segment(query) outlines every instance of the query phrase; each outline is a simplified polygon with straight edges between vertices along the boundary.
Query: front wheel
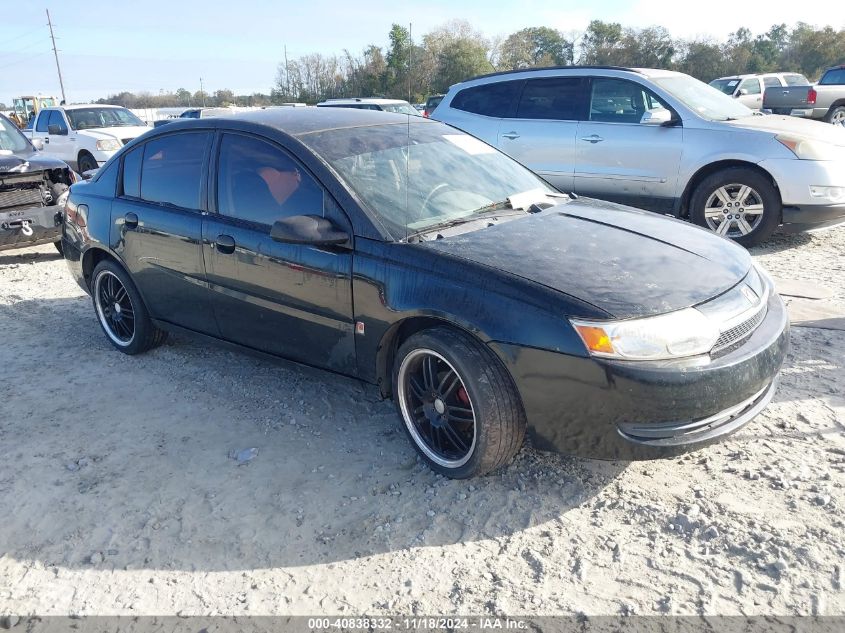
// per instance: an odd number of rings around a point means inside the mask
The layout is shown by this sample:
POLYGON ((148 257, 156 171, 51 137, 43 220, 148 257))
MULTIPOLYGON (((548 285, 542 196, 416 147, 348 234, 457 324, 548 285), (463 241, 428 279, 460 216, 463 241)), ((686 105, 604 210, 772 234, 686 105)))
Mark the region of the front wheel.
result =
POLYGON ((99 168, 96 159, 90 154, 84 151, 79 157, 78 162, 78 167, 80 173, 99 168))
POLYGON ((99 263, 93 271, 91 283, 91 294, 97 318, 104 332, 112 345, 125 354, 132 355, 144 352, 163 343, 167 334, 154 325, 132 280, 123 268, 114 262, 106 260, 99 263))
POLYGON ((414 334, 398 349, 393 372, 393 394, 406 431, 414 447, 433 470, 452 478, 466 478, 485 474, 508 463, 515 455, 523 443, 526 425, 526 419, 519 395, 508 372, 499 360, 486 346, 464 333, 445 327, 438 327, 414 334))
POLYGON ((768 178, 756 171, 748 168, 737 167, 720 170, 706 177, 695 189, 690 201, 690 217, 693 222, 718 234, 731 239, 746 247, 756 245, 768 239, 780 224, 781 204, 779 194, 768 178))
POLYGON ((845 106, 837 106, 829 111, 825 119, 829 123, 843 127, 845 127, 845 106))

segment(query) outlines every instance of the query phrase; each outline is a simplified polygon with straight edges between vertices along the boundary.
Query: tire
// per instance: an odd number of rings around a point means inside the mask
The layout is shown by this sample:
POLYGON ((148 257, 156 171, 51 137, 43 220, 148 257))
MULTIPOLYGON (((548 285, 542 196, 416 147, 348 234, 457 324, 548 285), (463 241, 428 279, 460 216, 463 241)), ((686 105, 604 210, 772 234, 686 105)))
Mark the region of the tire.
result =
POLYGON ((107 338, 115 348, 128 355, 140 354, 160 345, 166 340, 167 333, 153 324, 140 295, 128 274, 121 266, 110 260, 104 260, 95 267, 91 279, 91 294, 97 319, 107 338))
POLYGON ((445 327, 436 327, 413 335, 398 348, 393 369, 393 392, 398 412, 408 437, 417 451, 434 471, 451 478, 460 479, 483 475, 509 463, 522 446, 525 434, 526 420, 520 397, 510 376, 500 360, 484 345, 465 333, 445 327))
POLYGON ((829 123, 843 127, 845 127, 845 106, 838 106, 833 108, 829 111, 825 117, 825 121, 829 123))
POLYGON ((97 162, 91 154, 86 152, 82 152, 79 157, 77 165, 80 173, 81 174, 89 170, 95 169, 99 168, 97 162))
POLYGON ((55 247, 59 254, 63 256, 64 254, 62 242, 61 240, 58 241, 53 243, 55 247))
POLYGON ((768 178, 753 169, 737 167, 720 170, 706 177, 695 189, 690 200, 690 218, 696 224, 737 242, 746 247, 759 244, 769 238, 780 223, 782 206, 779 194, 768 178), (756 213, 749 213, 752 208, 756 213))

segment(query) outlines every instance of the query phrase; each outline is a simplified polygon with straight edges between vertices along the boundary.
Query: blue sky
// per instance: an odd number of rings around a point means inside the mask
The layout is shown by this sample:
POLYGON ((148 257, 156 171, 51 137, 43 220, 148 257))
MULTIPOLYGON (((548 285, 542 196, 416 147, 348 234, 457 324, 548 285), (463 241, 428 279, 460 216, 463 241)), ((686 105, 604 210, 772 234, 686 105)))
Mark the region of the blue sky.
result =
POLYGON ((238 93, 269 92, 286 45, 290 58, 312 52, 341 53, 345 48, 356 54, 371 42, 385 47, 391 23, 412 24, 415 37, 452 19, 465 19, 487 36, 506 35, 526 26, 550 26, 566 32, 583 30, 591 19, 618 21, 627 26, 664 25, 675 36, 711 35, 721 40, 741 25, 760 33, 776 22, 794 23, 800 20, 817 25, 845 26, 845 17, 831 17, 830 4, 771 2, 763 11, 758 3, 737 3, 731 0, 708 0, 705 11, 694 13, 693 6, 643 0, 598 0, 592 3, 564 0, 417 0, 413 2, 328 0, 299 2, 264 0, 236 0, 109 2, 71 2, 67 0, 42 0, 33 4, 4 0, 0 34, 0 102, 10 103, 12 97, 31 93, 60 94, 46 23, 45 7, 51 11, 69 101, 84 101, 120 91, 198 90, 200 76, 207 92, 226 87, 238 93))

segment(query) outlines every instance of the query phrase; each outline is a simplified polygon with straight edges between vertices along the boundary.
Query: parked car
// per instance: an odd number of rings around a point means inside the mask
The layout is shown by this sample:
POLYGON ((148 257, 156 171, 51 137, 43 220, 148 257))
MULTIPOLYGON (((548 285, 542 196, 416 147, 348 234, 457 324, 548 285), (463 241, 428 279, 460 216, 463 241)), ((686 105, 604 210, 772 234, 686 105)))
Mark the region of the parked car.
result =
POLYGON ((765 241, 780 224, 793 231, 829 226, 845 221, 845 131, 830 129, 793 118, 756 114, 731 98, 682 73, 660 70, 595 67, 577 67, 516 71, 488 75, 453 85, 433 117, 463 130, 508 153, 561 190, 628 204, 685 218, 747 246, 765 241))
POLYGON ((767 89, 764 98, 764 108, 776 113, 824 121, 839 126, 845 126, 845 64, 826 70, 816 85, 804 87, 799 86, 776 89, 767 89))
POLYGON ((409 115, 422 116, 417 110, 406 101, 393 99, 373 98, 351 98, 347 99, 331 99, 318 103, 317 107, 351 108, 355 109, 374 110, 404 114, 409 115))
POLYGON ((768 87, 799 86, 809 86, 811 82, 804 76, 797 73, 766 73, 764 74, 749 74, 729 76, 715 79, 708 84, 721 92, 736 99, 741 103, 753 110, 760 110, 763 106, 763 94, 768 87))
POLYGON ((431 116, 435 109, 443 99, 444 95, 435 95, 429 96, 426 102, 424 107, 423 116, 427 118, 431 116))
POLYGON ((527 427, 537 447, 608 458, 656 457, 708 444, 740 428, 768 404, 789 340, 785 308, 768 278, 743 248, 679 221, 608 203, 564 196, 504 154, 470 136, 435 121, 379 112, 315 108, 255 112, 230 118, 177 122, 144 136, 118 152, 91 181, 74 185, 67 203, 63 242, 70 272, 92 298, 95 315, 110 344, 126 354, 139 354, 163 342, 168 330, 192 332, 376 383, 385 397, 392 396, 411 442, 430 467, 452 478, 482 474, 507 463, 520 448, 527 427))
POLYGON ((207 108, 191 108, 184 111, 176 117, 161 119, 154 121, 153 127, 159 127, 177 120, 184 119, 191 119, 206 118, 220 116, 229 116, 235 113, 234 109, 221 107, 209 107, 207 108))
POLYGON ((43 108, 39 112, 34 126, 24 131, 34 140, 40 140, 51 154, 63 160, 81 173, 95 169, 106 162, 119 148, 150 129, 144 122, 126 108, 108 105, 69 105, 43 108))
POLYGON ((0 113, 0 251, 42 244, 54 243, 61 252, 61 211, 68 194, 68 187, 78 179, 67 164, 37 151, 35 147, 8 118, 0 113))

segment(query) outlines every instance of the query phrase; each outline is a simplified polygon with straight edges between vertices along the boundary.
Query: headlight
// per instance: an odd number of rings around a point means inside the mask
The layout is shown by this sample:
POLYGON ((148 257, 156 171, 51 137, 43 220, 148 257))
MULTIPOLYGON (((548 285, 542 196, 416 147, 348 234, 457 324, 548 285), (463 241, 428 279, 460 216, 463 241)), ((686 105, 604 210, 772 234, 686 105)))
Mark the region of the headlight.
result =
POLYGON ((845 155, 845 151, 835 145, 805 138, 785 134, 781 134, 774 137, 778 141, 792 151, 797 158, 807 160, 819 160, 824 161, 842 159, 845 155))
POLYGON ((117 139, 106 139, 104 140, 98 140, 96 143, 96 149, 102 151, 114 151, 120 149, 121 145, 117 139))
POLYGON ((689 308, 658 316, 620 321, 591 321, 571 320, 572 323, 591 355, 595 356, 628 360, 659 360, 693 356, 708 353, 714 346, 720 335, 718 328, 703 314, 694 308, 689 308))

